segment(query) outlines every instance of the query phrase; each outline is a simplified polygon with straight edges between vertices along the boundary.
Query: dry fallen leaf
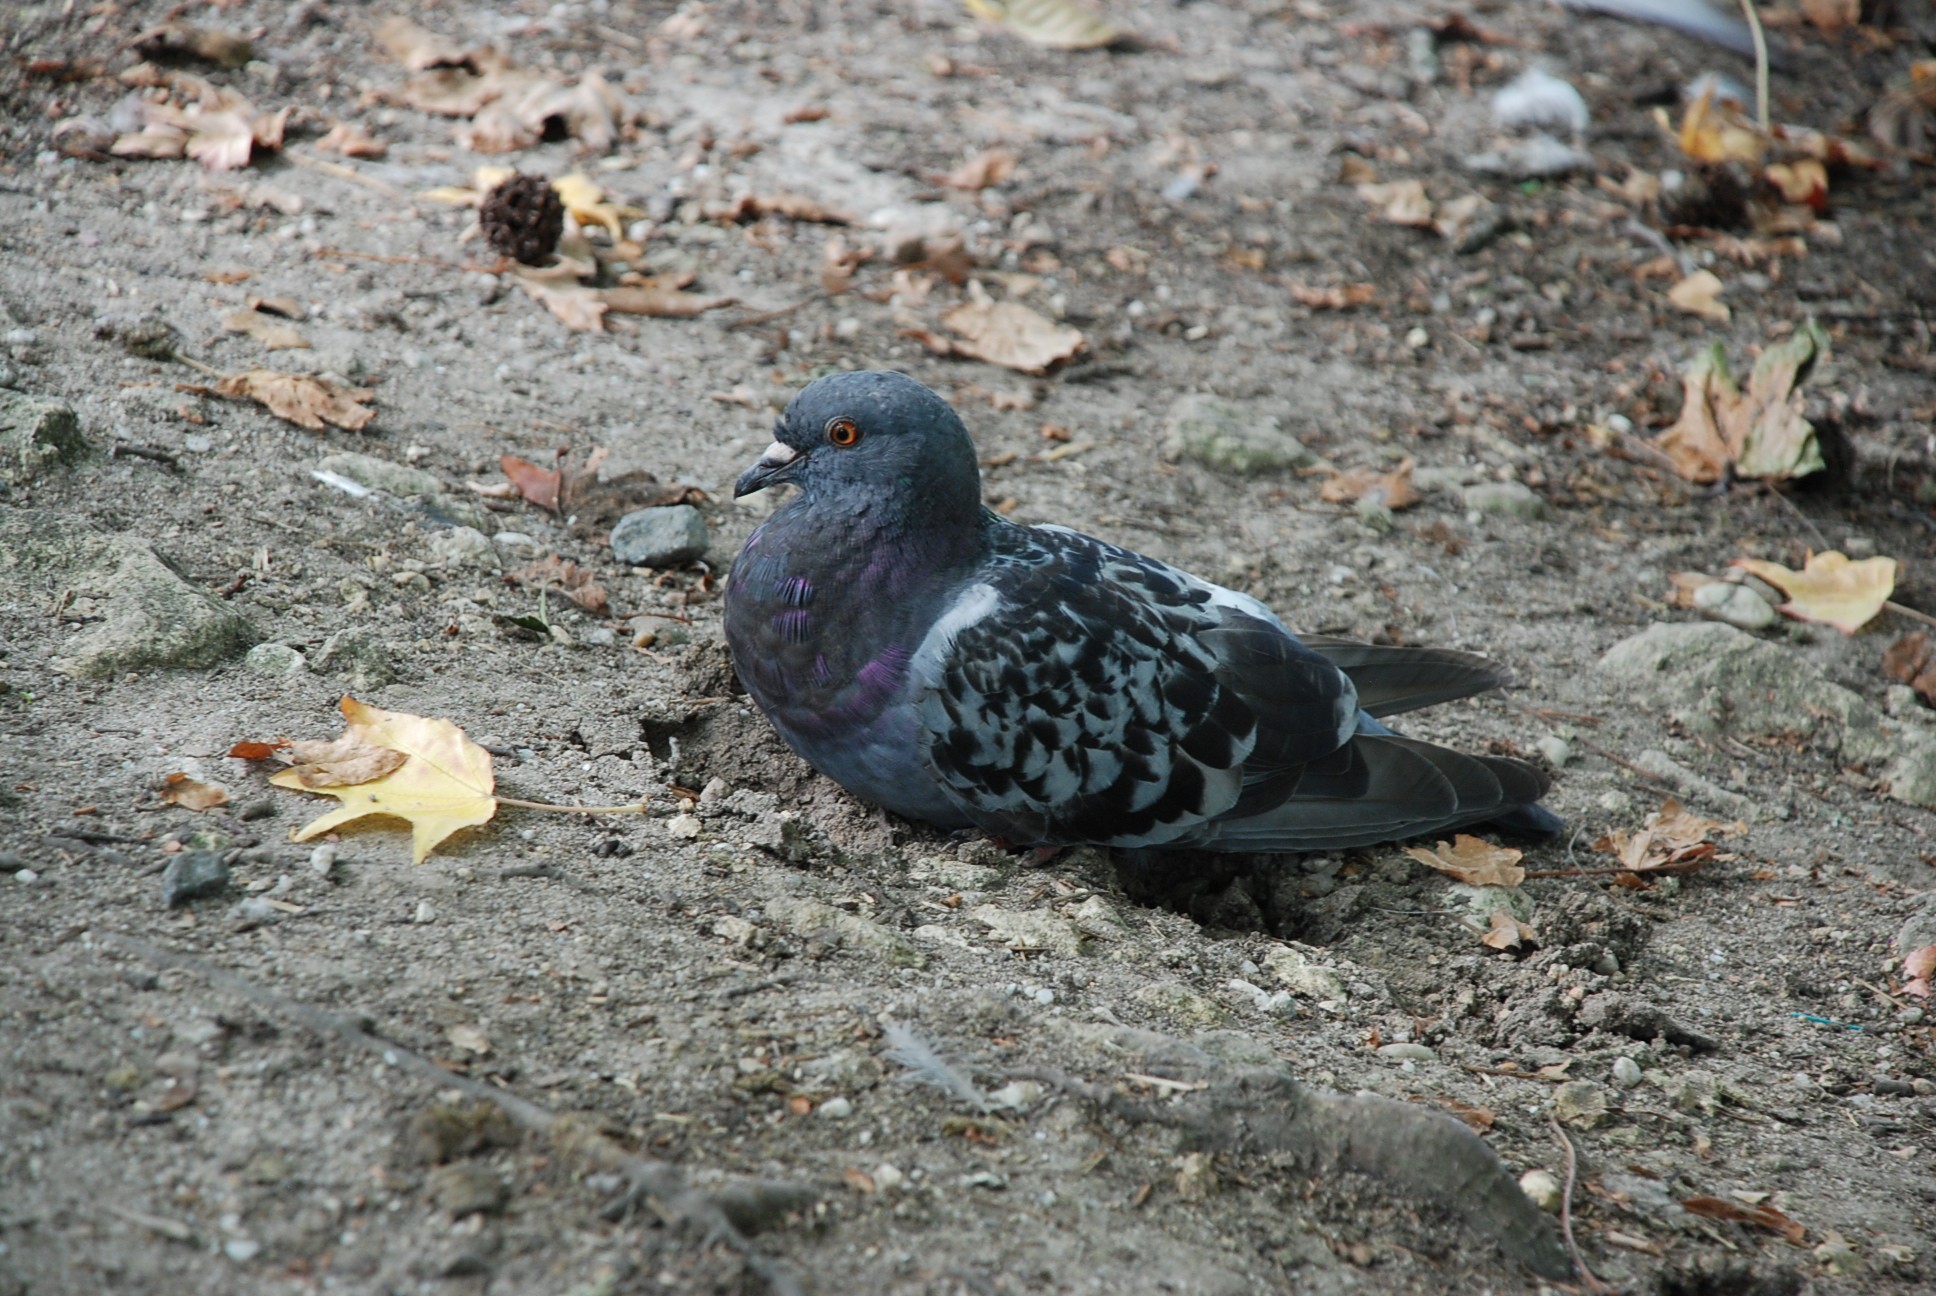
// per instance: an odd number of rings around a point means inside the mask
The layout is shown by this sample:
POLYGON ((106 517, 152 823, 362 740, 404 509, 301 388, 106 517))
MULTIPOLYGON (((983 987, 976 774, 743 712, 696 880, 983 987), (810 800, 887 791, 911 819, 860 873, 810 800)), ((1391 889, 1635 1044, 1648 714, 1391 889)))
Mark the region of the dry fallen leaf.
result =
POLYGON ((608 594, 593 572, 555 555, 549 555, 543 559, 507 575, 507 579, 522 585, 558 590, 580 607, 596 616, 608 612, 608 594))
POLYGON ((475 1025, 463 1023, 456 1023, 446 1027, 446 1039, 457 1049, 480 1057, 488 1055, 492 1050, 492 1043, 484 1031, 475 1025))
POLYGON ((641 118, 631 100, 596 71, 571 80, 517 67, 501 53, 489 48, 466 49, 406 19, 392 18, 379 27, 379 37, 394 56, 415 74, 389 97, 414 108, 442 115, 470 119, 455 130, 459 145, 477 152, 496 153, 518 150, 559 135, 571 137, 593 152, 605 152, 641 118))
POLYGON ((229 803, 229 795, 224 788, 194 780, 181 771, 165 775, 159 795, 162 802, 199 812, 229 803))
POLYGON ((1733 563, 1782 590, 1790 599, 1777 610, 1799 620, 1830 625, 1852 636, 1879 613, 1894 591, 1897 572, 1896 559, 1880 556, 1854 561, 1834 550, 1810 554, 1799 573, 1774 562, 1740 558, 1733 563))
POLYGON ((328 132, 316 141, 316 148, 325 151, 334 152, 345 157, 379 159, 387 155, 387 144, 371 135, 361 125, 347 121, 338 121, 328 132))
POLYGON ((606 229, 615 242, 624 239, 624 222, 644 215, 640 209, 607 201, 602 188, 579 171, 551 180, 551 187, 557 193, 569 215, 584 229, 595 225, 606 229))
POLYGON ((1828 177, 1823 162, 1813 158, 1803 158, 1791 163, 1774 163, 1765 168, 1763 175, 1780 193, 1784 202, 1806 206, 1819 213, 1826 211, 1828 204, 1828 177))
POLYGON ((705 312, 736 304, 731 296, 710 296, 683 291, 694 279, 692 272, 679 272, 675 274, 651 275, 631 273, 621 276, 619 286, 600 291, 607 309, 613 312, 663 318, 689 318, 705 312))
POLYGON ((1522 851, 1497 845, 1467 834, 1458 834, 1452 843, 1439 842, 1435 848, 1407 847, 1405 854, 1469 886, 1508 888, 1518 887, 1525 879, 1526 873, 1518 862, 1522 857, 1522 851))
POLYGON ((1902 960, 1901 974, 1905 979, 1901 988, 1902 993, 1923 999, 1931 998, 1932 977, 1936 975, 1936 945, 1925 945, 1909 952, 1902 960))
POLYGON ((438 67, 460 67, 476 71, 474 56, 464 50, 455 42, 400 15, 393 15, 384 19, 377 27, 376 36, 390 55, 412 72, 419 72, 438 67))
POLYGON ((1731 310, 1717 299, 1725 287, 1720 278, 1708 270, 1702 269, 1689 274, 1673 285, 1668 294, 1670 302, 1682 311, 1720 322, 1727 322, 1731 317, 1731 310))
POLYGON ((1489 918, 1490 928, 1480 939, 1482 944, 1500 951, 1517 950, 1523 946, 1536 947, 1538 942, 1536 933, 1530 925, 1518 919, 1507 909, 1499 908, 1492 911, 1489 918))
POLYGON ((839 232, 829 233, 823 247, 820 275, 823 292, 830 296, 838 296, 848 291, 859 266, 872 255, 867 251, 851 247, 839 232))
POLYGON ((1936 705, 1936 650, 1925 633, 1918 631, 1901 636, 1884 654, 1882 668, 1888 677, 1910 686, 1927 703, 1936 705))
POLYGON ((284 743, 276 755, 289 764, 288 774, 304 788, 356 785, 383 777, 402 765, 407 758, 402 752, 374 745, 363 735, 353 731, 332 740, 300 740, 284 743))
POLYGON ((350 430, 363 430, 375 416, 373 410, 359 403, 373 398, 373 390, 362 388, 340 388, 326 380, 313 376, 256 369, 222 379, 211 388, 216 395, 230 399, 247 399, 259 402, 277 416, 314 431, 321 431, 327 424, 350 430))
MULTIPOLYGON (((1682 152, 1691 159, 1702 162, 1736 162, 1758 165, 1770 146, 1770 141, 1733 102, 1718 99, 1711 84, 1686 109, 1676 137, 1682 152)), ((1658 111, 1658 119, 1665 121, 1665 109, 1658 111)))
POLYGON ((961 354, 1025 373, 1040 374, 1083 349, 1086 341, 1078 330, 1058 324, 1027 307, 1011 301, 994 302, 972 284, 970 301, 956 307, 942 317, 942 323, 965 340, 933 339, 927 343, 944 354, 961 354))
POLYGON ((708 210, 708 217, 730 223, 745 223, 758 220, 769 215, 778 215, 800 222, 842 225, 852 225, 857 223, 852 215, 829 207, 810 197, 796 193, 782 192, 769 195, 746 194, 730 202, 708 210))
MULTIPOLYGON (((490 821, 497 808, 490 754, 468 738, 452 722, 381 710, 344 696, 339 708, 349 724, 348 734, 365 745, 387 748, 407 757, 401 765, 378 778, 352 785, 317 787, 311 790, 338 797, 345 804, 292 832, 292 840, 304 841, 371 814, 404 818, 413 828, 413 860, 420 863, 434 848, 458 830, 490 821)), ((308 787, 293 769, 271 776, 272 785, 301 790, 308 787)))
POLYGON ((1635 832, 1617 828, 1592 843, 1592 849, 1616 855, 1625 871, 1615 880, 1633 888, 1648 887, 1650 877, 1662 874, 1687 875, 1697 871, 1717 854, 1716 847, 1706 839, 1713 834, 1745 831, 1745 824, 1707 819, 1685 810, 1679 802, 1670 799, 1648 816, 1644 826, 1635 832))
POLYGON ((1785 340, 1765 348, 1743 390, 1736 386, 1719 342, 1695 357, 1683 375, 1684 402, 1678 420, 1655 443, 1682 476, 1697 483, 1717 482, 1731 470, 1738 476, 1782 480, 1801 477, 1824 469, 1826 464, 1815 428, 1802 416, 1799 389, 1828 350, 1827 335, 1811 319, 1785 340))
POLYGON ((1807 1233, 1802 1225, 1774 1207, 1765 1205, 1747 1206, 1724 1198, 1698 1196, 1682 1200, 1680 1204, 1689 1213, 1700 1217, 1753 1225, 1778 1234, 1792 1245, 1802 1245, 1807 1233))
POLYGON ((1315 309, 1345 309, 1371 303, 1376 299, 1376 286, 1371 283, 1355 283, 1338 285, 1314 286, 1293 282, 1286 286, 1293 299, 1306 306, 1315 309))
POLYGON ((1374 468, 1360 467, 1334 475, 1320 489, 1320 500, 1333 503, 1350 503, 1362 500, 1371 500, 1394 512, 1417 505, 1423 499, 1411 481, 1416 461, 1408 455, 1392 471, 1381 473, 1374 468))
POLYGON ((223 326, 226 331, 247 334, 269 350, 308 349, 310 344, 298 329, 259 309, 252 308, 234 312, 223 318, 223 326))
POLYGON ((1434 207, 1421 180, 1411 179, 1384 183, 1360 184, 1355 188, 1359 195, 1379 208, 1380 218, 1388 223, 1415 227, 1434 228, 1434 207))
POLYGON ((574 282, 555 280, 515 271, 511 276, 529 295, 542 304, 558 319, 571 329, 579 331, 603 331, 603 316, 609 307, 601 291, 574 282))
POLYGON ((964 0, 965 7, 978 17, 999 24, 1033 44, 1060 49, 1087 49, 1107 47, 1126 38, 1126 32, 1075 0, 964 0))
POLYGON ((1002 184, 1013 175, 1018 161, 1017 155, 1008 148, 997 146, 985 149, 956 169, 941 178, 941 183, 946 186, 964 190, 977 191, 1002 184))
POLYGON ((241 93, 182 72, 165 72, 143 63, 123 74, 123 81, 144 88, 118 106, 115 118, 131 118, 141 129, 117 137, 108 151, 119 156, 165 159, 194 158, 213 172, 245 167, 260 150, 271 151, 281 148, 289 107, 263 114, 241 93))

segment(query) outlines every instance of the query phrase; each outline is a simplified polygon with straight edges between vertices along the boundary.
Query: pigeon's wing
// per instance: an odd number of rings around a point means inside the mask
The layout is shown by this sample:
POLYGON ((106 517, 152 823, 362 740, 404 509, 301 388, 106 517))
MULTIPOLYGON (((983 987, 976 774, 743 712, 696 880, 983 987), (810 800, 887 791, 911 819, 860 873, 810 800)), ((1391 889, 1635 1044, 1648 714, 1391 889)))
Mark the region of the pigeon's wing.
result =
POLYGON ((1247 603, 1152 560, 1061 529, 1003 526, 990 561, 939 620, 916 655, 915 670, 928 684, 915 702, 921 755, 933 777, 975 823, 1018 844, 1088 842, 1135 846, 1185 842, 1246 798, 1246 783, 1325 758, 1349 740, 1357 724, 1356 694, 1344 673, 1277 627, 1247 614, 1247 603))
POLYGON ((1374 717, 1394 715, 1504 687, 1511 683, 1511 672, 1478 655, 1451 649, 1374 645, 1330 636, 1299 634, 1302 643, 1325 657, 1350 677, 1357 690, 1360 707, 1374 717))

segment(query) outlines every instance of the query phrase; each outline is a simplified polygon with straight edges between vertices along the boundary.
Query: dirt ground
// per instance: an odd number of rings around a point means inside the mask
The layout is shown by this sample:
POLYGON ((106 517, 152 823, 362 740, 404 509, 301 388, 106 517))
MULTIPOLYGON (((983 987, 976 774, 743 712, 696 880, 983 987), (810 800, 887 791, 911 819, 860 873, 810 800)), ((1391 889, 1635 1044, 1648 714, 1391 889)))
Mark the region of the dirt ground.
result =
MULTIPOLYGON (((1615 1290, 1684 1293, 1925 1290, 1936 1271, 1936 1067, 1928 1018, 1901 986, 1903 924, 1936 925, 1936 819, 1805 707, 1772 735, 1693 723, 1687 703, 1600 666, 1615 643, 1698 614, 1669 605, 1670 574, 1832 547, 1901 559, 1898 602, 1936 609, 1931 512, 1936 193, 1928 166, 1834 173, 1828 215, 1783 248, 1684 232, 1608 187, 1686 165, 1650 114, 1704 70, 1752 84, 1752 63, 1675 33, 1528 3, 1441 5, 1241 2, 1113 5, 1135 45, 1077 52, 1040 48, 942 1, 418 6, 422 24, 568 82, 598 69, 639 111, 600 152, 570 137, 486 157, 394 94, 409 74, 376 40, 379 6, 19 4, 0 17, 0 375, 13 393, 70 403, 90 453, 16 474, 0 502, 10 548, 0 621, 0 1292, 640 1292, 1519 1291, 1560 1283, 1558 1227, 1514 1181, 1550 1173, 1586 1264, 1615 1290), (722 574, 770 499, 728 497, 792 390, 842 367, 902 367, 956 401, 983 451, 990 504, 1094 533, 1247 590, 1306 630, 1484 650, 1518 673, 1516 696, 1439 708, 1410 727, 1431 739, 1562 763, 1550 802, 1575 831, 1527 854, 1527 944, 1495 951, 1459 890, 1394 847, 1319 859, 1184 861, 1150 874, 1080 850, 1041 867, 859 806, 787 753, 737 689, 718 626, 722 574), (561 805, 649 804, 645 816, 501 812, 413 867, 403 826, 366 820, 319 857, 288 833, 334 803, 273 788, 236 741, 335 735, 341 696, 455 722, 494 752, 501 793, 561 805), (617 203, 641 267, 735 302, 688 319, 608 313, 604 330, 572 328, 506 275, 466 209, 421 197, 489 162, 554 177, 582 165, 617 203), (1813 316, 1833 342, 1804 399, 1832 442, 1829 472, 1786 493, 1682 483, 1643 442, 1676 416, 1682 366, 1717 339, 1737 365, 1813 316), (290 115, 284 147, 236 170, 109 154, 66 119, 111 120, 135 35, 177 15, 252 39, 246 65, 187 69, 290 115), (96 533, 151 545, 221 632, 201 656, 77 675, 72 656, 117 596, 29 551, 96 533), (1395 515, 1322 500, 1326 471, 1174 454, 1169 412, 1195 392, 1340 471, 1415 459, 1424 501, 1395 515), (1491 94, 1534 65, 1572 82, 1591 110, 1584 172, 1546 181, 1477 175, 1462 160, 1495 146, 1491 94), (1044 378, 929 349, 971 287, 914 263, 954 232, 983 290, 1081 330, 1085 351, 1044 378), (1629 890, 1591 844, 1675 798, 1744 826, 1697 872, 1629 890), (214 378, 152 344, 160 322, 208 369, 297 371, 372 390, 367 428, 312 430, 207 391, 214 378), (712 529, 704 563, 633 569, 613 559, 612 519, 685 485, 712 529), (1435 203, 1484 194, 1498 223, 1460 240, 1382 220, 1354 185, 1419 178, 1435 203), (605 480, 564 516, 503 495, 502 454, 546 463, 606 447, 605 480), (282 299, 309 348, 277 350, 221 322, 254 298, 282 299), (227 889, 168 908, 163 869, 198 848, 229 863, 227 889), (596 574, 610 608, 588 613, 529 570, 552 556, 596 574), (1725 282, 1726 322, 1669 305, 1670 284, 1703 265, 1725 282), (544 1134, 488 1114, 484 1088, 571 1116, 544 1134), (972 1082, 906 1083, 905 1028, 972 1082), (940 179, 993 146, 1013 151, 1014 172, 979 190, 940 179), (226 787, 231 802, 199 814, 161 799, 170 773, 226 787), (661 1177, 636 1211, 601 1213, 643 1158, 661 1177), (830 233, 867 258, 833 296, 822 276, 830 233), (381 159, 323 150, 339 120, 386 142, 381 159), (344 1023, 436 1061, 453 1081, 428 1080, 344 1023), (851 226, 758 212, 788 193, 851 226), (1364 282, 1371 301, 1331 310, 1321 290, 1364 282)), ((1775 118, 1848 133, 1927 44, 1790 26, 1776 31, 1775 118)), ((1905 751, 1932 727, 1880 669, 1903 619, 1859 634, 1781 622, 1754 659, 1854 693, 1905 751)))

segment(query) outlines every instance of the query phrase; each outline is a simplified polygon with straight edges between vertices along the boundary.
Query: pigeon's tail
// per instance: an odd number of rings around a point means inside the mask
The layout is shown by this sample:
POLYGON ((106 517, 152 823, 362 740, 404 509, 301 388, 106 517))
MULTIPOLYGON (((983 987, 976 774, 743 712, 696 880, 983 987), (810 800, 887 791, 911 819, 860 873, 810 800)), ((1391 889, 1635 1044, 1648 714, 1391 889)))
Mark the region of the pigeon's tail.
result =
POLYGON ((1357 691, 1359 707, 1372 716, 1394 715, 1504 687, 1512 683, 1509 671, 1478 655, 1457 650, 1376 645, 1319 635, 1298 635, 1299 639, 1348 676, 1357 691))
POLYGON ((1501 821, 1530 835, 1540 835, 1547 819, 1557 831, 1558 820, 1536 804, 1550 785, 1538 769, 1518 761, 1465 754, 1418 740, 1361 731, 1330 760, 1305 770, 1289 794, 1269 808, 1234 819, 1212 821, 1196 839, 1181 843, 1208 849, 1265 852, 1313 852, 1369 845, 1501 821))

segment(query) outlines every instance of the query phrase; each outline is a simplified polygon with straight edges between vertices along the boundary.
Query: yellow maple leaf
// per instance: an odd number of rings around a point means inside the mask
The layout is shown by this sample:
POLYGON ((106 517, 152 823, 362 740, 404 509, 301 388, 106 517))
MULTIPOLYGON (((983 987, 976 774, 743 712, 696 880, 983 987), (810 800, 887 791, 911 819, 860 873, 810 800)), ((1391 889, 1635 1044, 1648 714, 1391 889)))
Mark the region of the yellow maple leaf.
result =
POLYGON ((452 722, 378 709, 345 696, 338 707, 350 725, 346 735, 365 745, 385 748, 404 754, 403 764, 377 778, 349 785, 320 786, 308 782, 293 768, 271 775, 272 785, 336 796, 344 805, 292 831, 292 840, 304 841, 368 815, 387 815, 407 820, 413 827, 413 862, 420 862, 453 832, 490 821, 498 807, 490 755, 452 722))
POLYGON ((1000 24, 1032 43, 1051 48, 1076 50, 1107 47, 1124 39, 1128 33, 1103 17, 1072 0, 964 0, 964 7, 977 17, 1000 24))
POLYGON ((1898 564, 1894 558, 1878 556, 1855 562, 1836 550, 1810 554, 1799 573, 1774 562, 1738 558, 1734 563, 1784 591, 1790 599, 1778 609, 1795 619, 1831 625, 1851 636, 1880 612, 1894 591, 1898 564))
POLYGON ((1518 862, 1523 855, 1519 850, 1499 846, 1468 834, 1458 834, 1452 843, 1439 842, 1434 849, 1408 847, 1405 852, 1415 859, 1467 885, 1481 887, 1518 887, 1527 875, 1518 862))

